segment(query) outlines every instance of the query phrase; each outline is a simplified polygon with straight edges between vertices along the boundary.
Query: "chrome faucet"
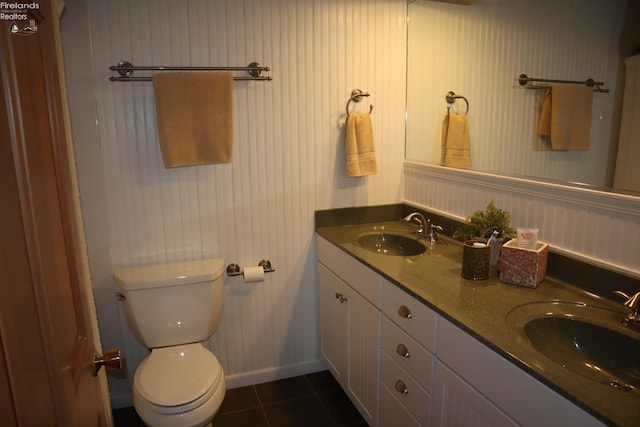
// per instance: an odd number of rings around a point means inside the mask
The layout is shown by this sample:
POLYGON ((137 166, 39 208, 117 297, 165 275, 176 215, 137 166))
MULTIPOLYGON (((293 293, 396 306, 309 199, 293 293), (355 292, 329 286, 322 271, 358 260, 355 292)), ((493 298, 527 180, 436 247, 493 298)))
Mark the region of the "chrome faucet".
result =
POLYGON ((631 309, 631 312, 626 316, 624 320, 624 324, 629 326, 640 327, 640 292, 636 292, 636 293, 630 296, 625 293, 621 291, 615 291, 613 293, 626 299, 624 303, 625 306, 631 309))
POLYGON ((444 229, 440 226, 432 224, 430 220, 425 218, 420 212, 414 212, 404 217, 404 220, 410 222, 415 222, 418 224, 418 228, 416 231, 416 235, 426 239, 433 243, 437 242, 439 240, 435 230, 442 231, 444 229))

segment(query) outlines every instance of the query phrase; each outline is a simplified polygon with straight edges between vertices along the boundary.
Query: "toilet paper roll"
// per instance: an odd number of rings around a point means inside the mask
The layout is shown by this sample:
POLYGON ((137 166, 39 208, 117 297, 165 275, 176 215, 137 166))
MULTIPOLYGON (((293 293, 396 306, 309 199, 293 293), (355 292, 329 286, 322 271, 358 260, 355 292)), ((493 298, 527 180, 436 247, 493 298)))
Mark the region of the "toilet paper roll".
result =
POLYGON ((245 267, 243 273, 245 283, 256 282, 260 282, 264 280, 264 270, 262 266, 255 266, 251 267, 245 267))

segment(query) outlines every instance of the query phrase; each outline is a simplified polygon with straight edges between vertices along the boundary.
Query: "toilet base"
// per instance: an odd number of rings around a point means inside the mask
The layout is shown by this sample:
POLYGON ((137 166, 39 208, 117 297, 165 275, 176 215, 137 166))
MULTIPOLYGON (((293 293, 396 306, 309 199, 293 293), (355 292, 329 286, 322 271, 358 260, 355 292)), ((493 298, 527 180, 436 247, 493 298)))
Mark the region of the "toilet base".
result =
POLYGON ((134 407, 139 416, 146 425, 150 427, 211 427, 213 419, 220 407, 226 393, 226 381, 223 376, 221 382, 214 385, 215 389, 212 395, 201 405, 189 411, 182 413, 169 414, 156 412, 152 405, 142 399, 136 391, 134 386, 134 407))
POLYGON ((222 404, 226 390, 226 381, 223 380, 219 387, 208 400, 198 407, 187 412, 172 414, 164 414, 154 411, 152 407, 141 399, 134 390, 133 403, 137 413, 147 426, 152 427, 211 427, 213 418, 222 404))

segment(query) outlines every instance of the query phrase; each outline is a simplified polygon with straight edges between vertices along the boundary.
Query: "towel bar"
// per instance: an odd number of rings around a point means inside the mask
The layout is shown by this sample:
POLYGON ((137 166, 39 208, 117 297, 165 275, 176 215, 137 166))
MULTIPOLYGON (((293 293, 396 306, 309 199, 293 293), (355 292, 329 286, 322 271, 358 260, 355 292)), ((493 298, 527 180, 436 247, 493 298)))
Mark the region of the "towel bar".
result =
POLYGON ((562 80, 552 79, 530 78, 525 74, 521 74, 518 78, 518 83, 522 86, 526 85, 528 89, 546 89, 550 86, 546 85, 536 85, 530 84, 534 82, 551 83, 578 84, 582 84, 594 88, 594 92, 605 93, 609 93, 610 89, 601 88, 604 84, 604 82, 597 82, 590 78, 584 81, 562 80))
POLYGON ((261 76, 263 71, 267 72, 271 69, 268 67, 262 67, 258 62, 253 62, 245 67, 221 67, 199 66, 135 66, 131 63, 127 61, 120 61, 117 65, 108 67, 112 71, 117 71, 120 76, 110 76, 109 80, 113 82, 118 81, 152 81, 152 76, 133 77, 134 70, 147 71, 247 71, 250 77, 234 76, 234 80, 262 80, 269 81, 273 79, 269 76, 261 76))

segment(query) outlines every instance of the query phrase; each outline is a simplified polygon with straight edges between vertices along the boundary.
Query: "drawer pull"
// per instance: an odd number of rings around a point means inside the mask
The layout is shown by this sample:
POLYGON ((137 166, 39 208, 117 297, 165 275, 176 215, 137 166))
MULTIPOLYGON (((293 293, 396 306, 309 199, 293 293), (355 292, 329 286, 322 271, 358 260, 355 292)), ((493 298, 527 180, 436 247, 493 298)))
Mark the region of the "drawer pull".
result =
POLYGON ((396 349, 396 353, 400 356, 405 358, 409 358, 410 356, 410 354, 407 348, 404 344, 399 344, 396 349))
POLYGON ((345 303, 343 302, 347 301, 347 297, 344 297, 342 293, 335 293, 336 299, 339 299, 340 303, 345 303))
POLYGON ((402 380, 397 380, 395 384, 395 389, 400 393, 404 394, 408 394, 408 390, 405 384, 402 380))
POLYGON ((398 315, 402 317, 407 319, 411 319, 412 317, 411 311, 405 306, 403 305, 399 307, 398 311, 398 315))

